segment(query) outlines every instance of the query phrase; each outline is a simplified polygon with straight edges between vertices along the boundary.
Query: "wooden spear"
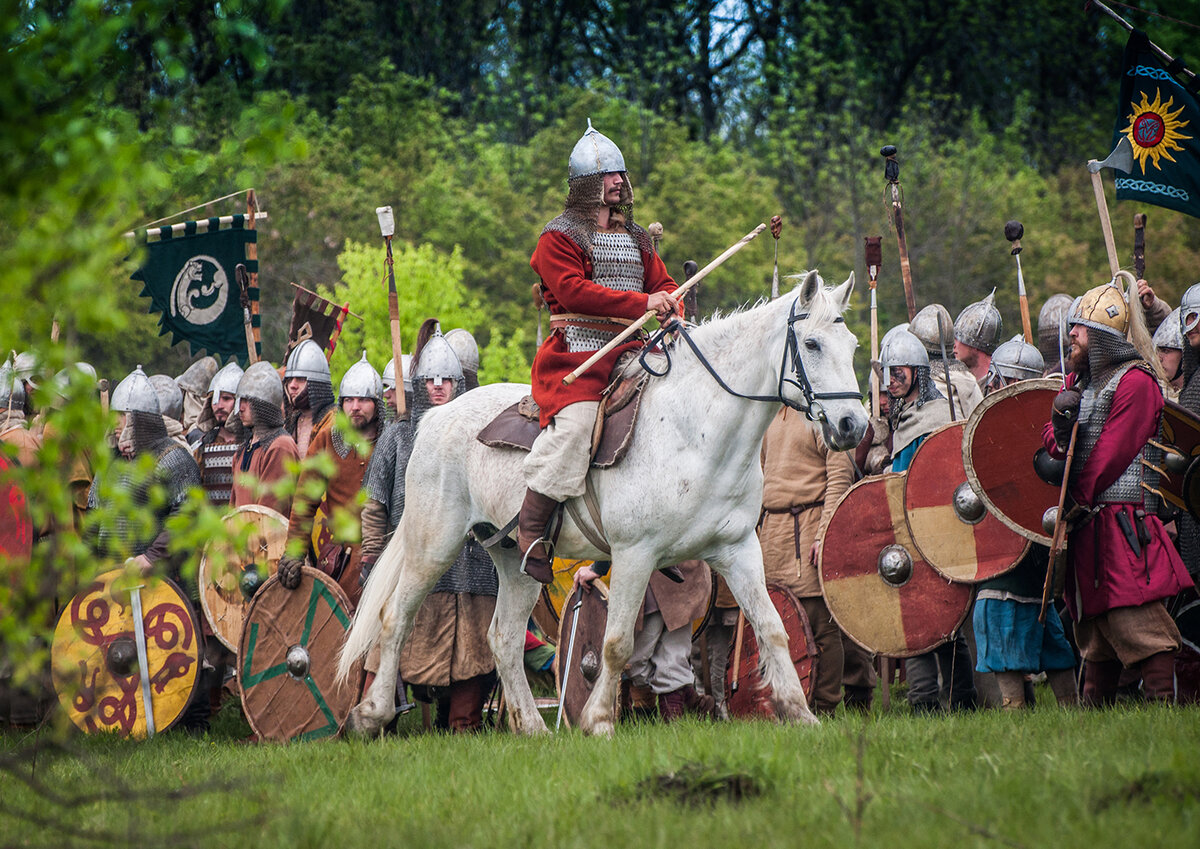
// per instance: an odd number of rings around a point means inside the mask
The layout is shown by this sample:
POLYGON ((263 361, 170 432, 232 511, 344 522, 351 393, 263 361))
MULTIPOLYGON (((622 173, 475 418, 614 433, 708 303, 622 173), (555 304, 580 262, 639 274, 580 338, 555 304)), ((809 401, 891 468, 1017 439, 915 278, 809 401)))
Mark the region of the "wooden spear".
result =
MULTIPOLYGON (((870 360, 872 364, 878 361, 879 355, 877 300, 877 278, 882 263, 881 236, 865 237, 865 257, 869 277, 870 299, 870 360)), ((880 378, 872 365, 870 372, 871 402, 872 416, 877 419, 880 417, 879 384, 880 378)))
POLYGON ((1032 333, 1028 301, 1020 258, 1022 248, 1020 241, 1023 235, 1023 225, 1017 220, 1010 220, 1005 224, 1004 231, 1006 239, 1012 244, 1011 253, 1014 257, 1017 265, 1018 291, 1024 338, 1026 343, 1034 344, 1032 333))
POLYGON ((391 337, 396 383, 394 394, 398 419, 407 417, 407 410, 404 383, 403 362, 398 310, 398 298, 394 274, 394 266, 391 241, 395 231, 393 211, 389 205, 375 209, 386 247, 386 261, 389 289, 389 313, 391 337))
POLYGON ((901 270, 909 321, 912 321, 916 313, 916 307, 911 268, 908 253, 904 225, 898 163, 896 159, 897 149, 896 145, 885 145, 880 152, 885 159, 885 177, 889 185, 891 194, 893 219, 897 235, 901 270))

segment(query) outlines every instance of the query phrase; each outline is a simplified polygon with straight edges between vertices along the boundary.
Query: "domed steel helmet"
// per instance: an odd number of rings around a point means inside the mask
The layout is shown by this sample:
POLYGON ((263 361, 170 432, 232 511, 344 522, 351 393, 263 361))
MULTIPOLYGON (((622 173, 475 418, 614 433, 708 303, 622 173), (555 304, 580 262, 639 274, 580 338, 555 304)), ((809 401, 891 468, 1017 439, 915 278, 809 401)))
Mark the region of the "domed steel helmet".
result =
POLYGON ((1200 323, 1200 282, 1188 288, 1183 295, 1179 309, 1179 319, 1181 331, 1181 335, 1185 336, 1200 323))
POLYGON ((600 173, 625 172, 626 168, 623 156, 619 148, 608 138, 593 128, 589 118, 588 127, 571 152, 568 167, 568 180, 600 173))
POLYGON ((941 356, 943 341, 948 357, 952 349, 954 338, 954 323, 945 307, 940 304, 930 304, 917 312, 910 325, 909 332, 919 340, 930 354, 941 356))
POLYGON ((1119 286, 1112 283, 1105 283, 1087 291, 1074 302, 1067 322, 1072 325, 1081 325, 1117 336, 1124 339, 1129 325, 1129 311, 1124 294, 1119 286))
POLYGON ((188 367, 185 372, 177 377, 176 381, 180 388, 197 396, 203 396, 213 377, 218 372, 218 362, 213 356, 205 356, 188 367))
POLYGON ((322 349, 318 344, 310 339, 306 339, 296 346, 288 358, 285 369, 284 380, 296 377, 320 380, 331 383, 331 374, 328 362, 322 349))
POLYGON ((380 375, 368 361, 364 350, 360 360, 347 370, 339 386, 339 400, 354 397, 376 400, 382 397, 383 391, 383 385, 380 375))
POLYGON ((382 384, 385 390, 394 390, 396 381, 395 378, 395 358, 393 357, 385 366, 381 376, 382 384))
POLYGON ((82 374, 93 387, 98 382, 98 376, 94 367, 86 362, 80 361, 69 365, 56 373, 53 383, 55 391, 59 396, 65 397, 69 385, 74 374, 82 374))
POLYGON ((157 394, 150 380, 138 364, 135 370, 120 382, 113 392, 110 404, 112 410, 127 413, 141 412, 162 415, 157 394))
POLYGON ((455 353, 463 370, 478 373, 479 367, 479 348, 472 334, 467 330, 460 328, 455 328, 445 334, 445 338, 455 353))
POLYGON ((235 410, 239 409, 239 404, 243 398, 262 402, 274 408, 281 409, 284 402, 284 393, 283 384, 276 368, 268 362, 262 361, 250 365, 244 372, 238 369, 240 375, 233 390, 223 389, 217 390, 223 392, 233 391, 236 395, 235 410))
POLYGON ((401 360, 403 371, 403 380, 404 392, 412 393, 412 356, 409 354, 401 354, 401 360))
POLYGON ((1158 327, 1153 335, 1152 343, 1155 348, 1178 350, 1183 350, 1182 324, 1180 319, 1181 307, 1176 307, 1158 327))
POLYGON ((1066 348, 1064 318, 1069 313, 1073 300, 1071 296, 1063 293, 1058 293, 1048 298, 1041 308, 1038 318, 1038 347, 1045 361, 1057 361, 1059 354, 1058 347, 1061 331, 1066 348))
POLYGON ((889 337, 881 347, 880 358, 883 369, 883 379, 882 384, 885 389, 890 380, 890 369, 898 366, 921 367, 929 367, 929 355, 920 339, 909 331, 899 330, 893 333, 889 332, 889 337))
MULTIPOLYGON (((212 378, 208 386, 208 393, 212 395, 213 399, 219 399, 220 393, 238 394, 240 382, 244 372, 235 360, 229 363, 219 370, 212 378)), ((269 368, 273 371, 277 372, 273 366, 269 368)), ((265 365, 270 366, 267 362, 265 365)))
POLYGON ((880 351, 882 352, 884 345, 886 345, 889 339, 900 332, 909 331, 910 324, 906 322, 905 323, 899 324, 889 329, 880 341, 880 351))
POLYGON ((183 392, 172 376, 161 374, 150 376, 149 380, 157 395, 161 414, 177 421, 181 420, 183 412, 183 392))
POLYGON ((989 372, 998 375, 1008 382, 1041 377, 1045 366, 1044 360, 1037 348, 1031 344, 1025 342, 1022 336, 1016 335, 1010 340, 998 346, 993 353, 989 372))
POLYGON ((39 364, 37 356, 31 352, 22 352, 16 356, 13 365, 17 379, 21 381, 27 381, 36 385, 33 378, 39 364))
POLYGON ((417 373, 413 375, 413 381, 434 379, 434 386, 440 386, 444 380, 460 381, 463 377, 462 366, 454 351, 441 332, 437 331, 428 341, 420 352, 417 368, 417 373))
POLYGON ((18 377, 11 361, 5 361, 0 367, 0 416, 4 416, 9 410, 24 410, 25 396, 23 385, 18 377))
POLYGON ((1000 341, 1002 332, 1002 318, 994 304, 995 288, 991 293, 981 301, 969 305, 961 311, 953 326, 954 337, 961 343, 989 354, 993 353, 1000 341))

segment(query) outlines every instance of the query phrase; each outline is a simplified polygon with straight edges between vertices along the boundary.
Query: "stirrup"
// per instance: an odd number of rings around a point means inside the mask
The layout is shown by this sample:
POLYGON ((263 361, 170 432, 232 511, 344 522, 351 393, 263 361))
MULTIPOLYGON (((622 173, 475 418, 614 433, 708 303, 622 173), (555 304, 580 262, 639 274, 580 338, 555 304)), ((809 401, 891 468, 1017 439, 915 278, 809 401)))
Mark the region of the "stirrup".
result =
POLYGON ((553 575, 554 543, 545 536, 541 536, 532 542, 523 554, 520 566, 520 572, 545 585, 553 582, 553 575), (543 545, 546 552, 546 568, 550 578, 544 580, 538 576, 530 573, 526 568, 532 549, 539 544, 543 545))

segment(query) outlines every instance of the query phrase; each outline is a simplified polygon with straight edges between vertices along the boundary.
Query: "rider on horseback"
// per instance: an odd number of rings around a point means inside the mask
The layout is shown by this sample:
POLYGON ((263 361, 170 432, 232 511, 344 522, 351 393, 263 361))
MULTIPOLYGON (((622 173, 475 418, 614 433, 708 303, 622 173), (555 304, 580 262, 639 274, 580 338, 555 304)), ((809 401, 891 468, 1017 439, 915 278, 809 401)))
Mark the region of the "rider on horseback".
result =
POLYGON ((552 331, 535 356, 532 371, 532 393, 540 409, 541 431, 524 463, 527 490, 518 521, 518 545, 524 556, 522 571, 546 584, 553 580, 545 538, 547 525, 560 502, 584 494, 592 434, 602 393, 619 355, 640 345, 638 339, 617 347, 568 387, 561 380, 616 335, 648 311, 655 311, 662 324, 679 315, 679 306, 669 293, 678 288, 653 248, 649 234, 632 219, 633 197, 623 157, 615 143, 590 126, 574 147, 568 163, 568 195, 563 213, 546 224, 530 262, 541 279, 541 292, 551 314, 552 331))

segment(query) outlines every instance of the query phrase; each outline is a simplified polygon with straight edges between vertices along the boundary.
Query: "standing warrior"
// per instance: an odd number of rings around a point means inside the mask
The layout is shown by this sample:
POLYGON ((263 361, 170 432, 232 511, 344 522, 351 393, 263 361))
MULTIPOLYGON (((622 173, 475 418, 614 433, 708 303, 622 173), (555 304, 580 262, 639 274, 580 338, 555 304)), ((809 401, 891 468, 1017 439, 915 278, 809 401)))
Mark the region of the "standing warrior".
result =
POLYGON ((333 393, 329 364, 321 347, 310 339, 306 339, 296 346, 287 359, 284 376, 286 395, 286 427, 296 444, 301 457, 307 456, 310 444, 323 429, 327 429, 333 420, 336 404, 333 393))
POLYGON ((183 393, 183 411, 182 420, 185 435, 191 444, 200 436, 197 426, 198 421, 205 412, 207 392, 212 380, 218 371, 218 362, 213 356, 205 356, 188 367, 183 374, 176 377, 175 381, 183 393))
POLYGON ((919 339, 928 353, 930 376, 935 386, 944 397, 953 398, 956 421, 966 419, 982 399, 982 392, 975 376, 954 356, 954 325, 946 308, 940 304, 930 304, 919 311, 914 317, 908 331, 919 339), (947 371, 949 375, 949 386, 947 386, 947 371))
POLYGON ((561 381, 625 328, 652 310, 664 324, 681 313, 670 293, 678 288, 654 250, 649 234, 633 221, 633 197, 622 153, 613 142, 590 126, 574 147, 568 163, 568 195, 563 213, 545 225, 530 263, 541 279, 542 295, 550 311, 552 332, 536 353, 532 368, 532 393, 540 409, 541 431, 524 463, 527 490, 518 521, 518 546, 524 557, 521 570, 545 584, 554 579, 544 538, 549 521, 560 501, 583 495, 590 458, 590 442, 601 396, 619 355, 638 346, 638 339, 617 347, 567 387, 561 381))
MULTIPOLYGON (((1164 392, 1167 399, 1178 402, 1186 381, 1183 352, 1185 347, 1180 314, 1182 307, 1174 309, 1154 332, 1152 341, 1167 382, 1164 392)), ((1190 310, 1195 313, 1196 320, 1200 320, 1200 288, 1192 296, 1190 310)), ((1200 388, 1193 390, 1196 394, 1191 411, 1200 413, 1200 388)), ((1196 359, 1193 354, 1191 373, 1195 372, 1196 359)), ((1197 341, 1200 342, 1200 334, 1196 334, 1197 341)), ((1188 293, 1184 294, 1185 302, 1188 298, 1188 293)))
MULTIPOLYGON (((360 508, 357 498, 383 418, 382 380, 368 361, 364 353, 362 359, 346 372, 339 387, 340 404, 357 436, 367 444, 361 453, 346 440, 346 435, 337 426, 320 428, 313 438, 307 456, 311 457, 323 453, 333 461, 333 475, 326 479, 317 468, 307 468, 301 474, 291 512, 288 535, 288 548, 294 553, 280 560, 278 572, 282 585, 291 590, 299 586, 305 555, 295 557, 294 550, 313 551, 312 563, 340 584, 352 602, 356 603, 361 594, 360 571, 361 546, 338 533, 340 522, 335 515, 339 510, 348 512, 358 526, 360 508), (314 490, 323 494, 313 498, 314 490)), ((308 389, 314 385, 310 377, 308 389)))
MULTIPOLYGON (((483 708, 495 666, 486 636, 496 605, 498 578, 491 558, 478 543, 466 538, 464 547, 448 571, 440 578, 417 611, 412 633, 401 654, 400 667, 403 680, 416 686, 439 688, 437 726, 455 731, 469 731, 481 727, 483 708)), ((395 530, 405 509, 405 473, 411 456, 417 427, 429 408, 443 405, 467 390, 463 370, 447 339, 438 332, 420 350, 413 382, 413 398, 409 419, 391 422, 379 438, 364 483, 367 500, 362 512, 362 577, 364 581, 395 530)), ((368 670, 374 672, 375 652, 367 660, 368 670)))
POLYGON ((233 480, 232 462, 241 442, 243 430, 234 410, 238 384, 243 372, 236 362, 231 362, 219 370, 210 381, 205 405, 195 425, 201 434, 193 449, 193 455, 200 469, 202 484, 211 505, 219 509, 229 506, 233 480))
POLYGON ((953 326, 954 337, 953 350, 955 358, 972 374, 982 387, 985 382, 993 354, 1002 338, 1002 320, 999 312, 994 305, 995 288, 991 293, 981 301, 969 305, 961 311, 953 326))
POLYGON ((249 504, 259 504, 275 510, 285 516, 289 516, 292 496, 278 491, 280 481, 292 479, 294 473, 289 466, 299 463, 300 457, 297 446, 283 426, 284 389, 276 368, 266 362, 258 362, 251 365, 241 377, 236 388, 236 410, 248 438, 238 446, 232 462, 233 480, 229 506, 235 508, 249 504))
POLYGON ((1148 472, 1144 461, 1159 463, 1147 441, 1156 437, 1165 400, 1149 360, 1149 339, 1140 308, 1131 310, 1118 285, 1104 284, 1088 291, 1074 303, 1069 317, 1071 345, 1066 386, 1056 397, 1043 437, 1046 450, 1059 460, 1066 455, 1073 427, 1078 422, 1074 459, 1069 476, 1069 493, 1085 514, 1069 533, 1065 602, 1075 622, 1076 643, 1085 662, 1083 698, 1088 705, 1112 704, 1123 667, 1140 671, 1146 698, 1168 700, 1174 697, 1174 655, 1180 646, 1180 632, 1162 602, 1192 583, 1142 484, 1148 472))

